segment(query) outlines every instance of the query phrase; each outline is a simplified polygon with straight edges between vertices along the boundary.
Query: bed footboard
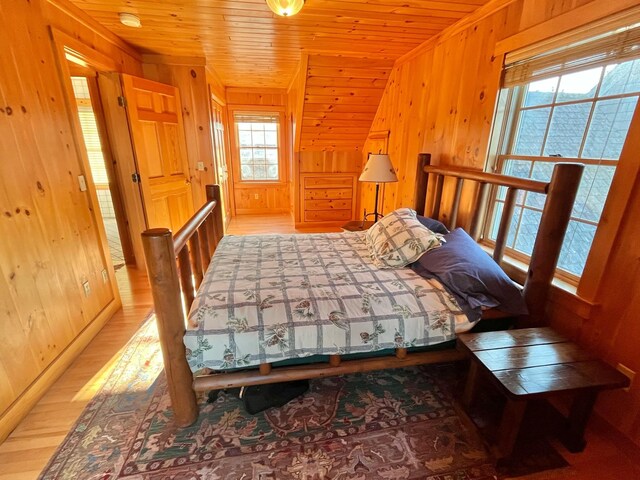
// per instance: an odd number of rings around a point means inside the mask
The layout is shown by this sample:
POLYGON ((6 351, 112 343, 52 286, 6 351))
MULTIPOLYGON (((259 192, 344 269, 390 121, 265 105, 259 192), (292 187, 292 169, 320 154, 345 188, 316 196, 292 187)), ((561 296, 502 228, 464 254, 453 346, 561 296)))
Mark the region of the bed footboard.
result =
POLYGON ((203 279, 203 275, 219 242, 223 235, 222 210, 220 200, 220 188, 216 185, 208 185, 207 190, 207 203, 191 217, 183 227, 173 236, 170 229, 160 228, 147 230, 142 235, 148 275, 154 301, 156 318, 170 397, 173 409, 175 423, 179 426, 187 426, 193 423, 198 415, 196 396, 193 386, 193 375, 186 359, 186 354, 183 338, 185 333, 186 315, 195 297, 195 293, 203 279))

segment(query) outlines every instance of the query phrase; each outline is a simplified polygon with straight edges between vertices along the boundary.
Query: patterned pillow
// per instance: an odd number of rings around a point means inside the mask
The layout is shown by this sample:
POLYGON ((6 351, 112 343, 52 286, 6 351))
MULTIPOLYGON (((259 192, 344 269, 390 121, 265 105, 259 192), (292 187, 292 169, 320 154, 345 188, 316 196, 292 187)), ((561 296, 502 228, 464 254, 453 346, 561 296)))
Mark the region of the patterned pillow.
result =
POLYGON ((417 260, 424 252, 439 247, 444 240, 442 235, 435 233, 423 226, 417 218, 415 211, 408 208, 401 208, 383 217, 366 232, 366 240, 375 265, 381 268, 398 268, 403 267, 417 260))

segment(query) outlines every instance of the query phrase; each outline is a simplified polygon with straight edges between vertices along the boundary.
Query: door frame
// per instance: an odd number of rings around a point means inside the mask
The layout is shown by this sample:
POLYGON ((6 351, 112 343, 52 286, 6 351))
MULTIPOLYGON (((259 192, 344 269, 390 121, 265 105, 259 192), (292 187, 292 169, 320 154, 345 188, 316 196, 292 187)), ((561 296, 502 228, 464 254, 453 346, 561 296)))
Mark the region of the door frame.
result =
POLYGON ((233 178, 232 166, 230 165, 231 159, 229 132, 228 110, 225 103, 221 102, 214 94, 211 90, 211 86, 208 84, 209 96, 210 119, 212 124, 210 129, 212 138, 212 143, 215 169, 214 176, 216 183, 223 187, 218 174, 217 164, 218 160, 216 155, 217 151, 216 144, 215 121, 214 110, 219 109, 224 130, 223 141, 224 142, 223 149, 227 166, 226 193, 224 188, 221 188, 223 199, 226 203, 225 216, 225 230, 227 229, 235 210, 235 200, 232 189, 233 178))
POLYGON ((111 141, 106 123, 106 119, 98 83, 98 72, 92 69, 85 73, 75 72, 72 66, 71 70, 72 76, 81 76, 87 79, 87 83, 90 97, 91 106, 93 110, 103 153, 105 168, 109 184, 109 189, 116 218, 117 225, 125 263, 129 265, 136 263, 136 257, 133 249, 132 236, 129 226, 128 216, 126 211, 122 194, 121 182, 115 168, 116 164, 111 145, 111 141))
MULTIPOLYGON (((118 102, 118 97, 122 95, 119 77, 120 67, 115 60, 103 54, 61 31, 50 27, 55 52, 66 103, 71 116, 70 120, 76 145, 79 152, 81 170, 87 182, 88 199, 102 248, 102 252, 111 284, 117 287, 114 268, 111 261, 106 232, 99 209, 97 193, 89 165, 89 161, 75 107, 75 97, 71 81, 69 62, 95 70, 98 74, 98 85, 111 151, 115 161, 115 171, 121 192, 130 232, 136 268, 144 270, 146 266, 141 236, 134 232, 143 232, 147 228, 139 185, 131 181, 133 173, 137 173, 133 156, 133 147, 125 112, 118 102), (110 78, 114 85, 101 81, 101 77, 110 78)), ((118 288, 114 288, 114 294, 120 302, 118 288)))

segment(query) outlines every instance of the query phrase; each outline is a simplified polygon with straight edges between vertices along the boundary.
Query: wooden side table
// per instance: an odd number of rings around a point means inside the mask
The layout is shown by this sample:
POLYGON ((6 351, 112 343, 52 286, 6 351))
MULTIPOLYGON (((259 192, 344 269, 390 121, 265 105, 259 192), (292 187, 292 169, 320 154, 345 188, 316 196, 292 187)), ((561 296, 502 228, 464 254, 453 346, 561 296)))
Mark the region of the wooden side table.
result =
POLYGON ((574 398, 568 418, 568 426, 563 442, 570 452, 580 452, 585 448, 584 431, 600 390, 627 387, 630 380, 615 369, 591 355, 550 328, 530 328, 516 330, 463 334, 458 336, 459 347, 469 355, 471 361, 469 374, 462 401, 467 410, 472 403, 477 387, 479 373, 484 372, 493 381, 508 399, 498 432, 498 443, 493 449, 497 459, 506 458, 512 453, 528 400, 535 398, 546 398, 562 392, 573 392, 574 398))
POLYGON ((355 221, 351 221, 345 224, 340 227, 345 231, 349 231, 353 232, 360 231, 365 231, 369 229, 374 223, 373 221, 365 221, 357 220, 355 221))

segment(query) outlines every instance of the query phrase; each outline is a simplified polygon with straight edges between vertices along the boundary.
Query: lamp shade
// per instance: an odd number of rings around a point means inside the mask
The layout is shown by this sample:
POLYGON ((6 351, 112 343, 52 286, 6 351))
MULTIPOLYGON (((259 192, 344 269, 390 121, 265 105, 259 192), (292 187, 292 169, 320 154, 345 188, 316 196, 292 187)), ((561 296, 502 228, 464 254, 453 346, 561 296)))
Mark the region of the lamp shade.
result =
POLYGON ((304 4, 304 0, 266 0, 267 5, 272 11, 278 15, 283 16, 292 16, 298 13, 302 8, 304 4))
POLYGON ((385 183, 396 182, 398 181, 395 171, 388 154, 370 154, 364 169, 359 178, 360 181, 365 182, 385 183))

